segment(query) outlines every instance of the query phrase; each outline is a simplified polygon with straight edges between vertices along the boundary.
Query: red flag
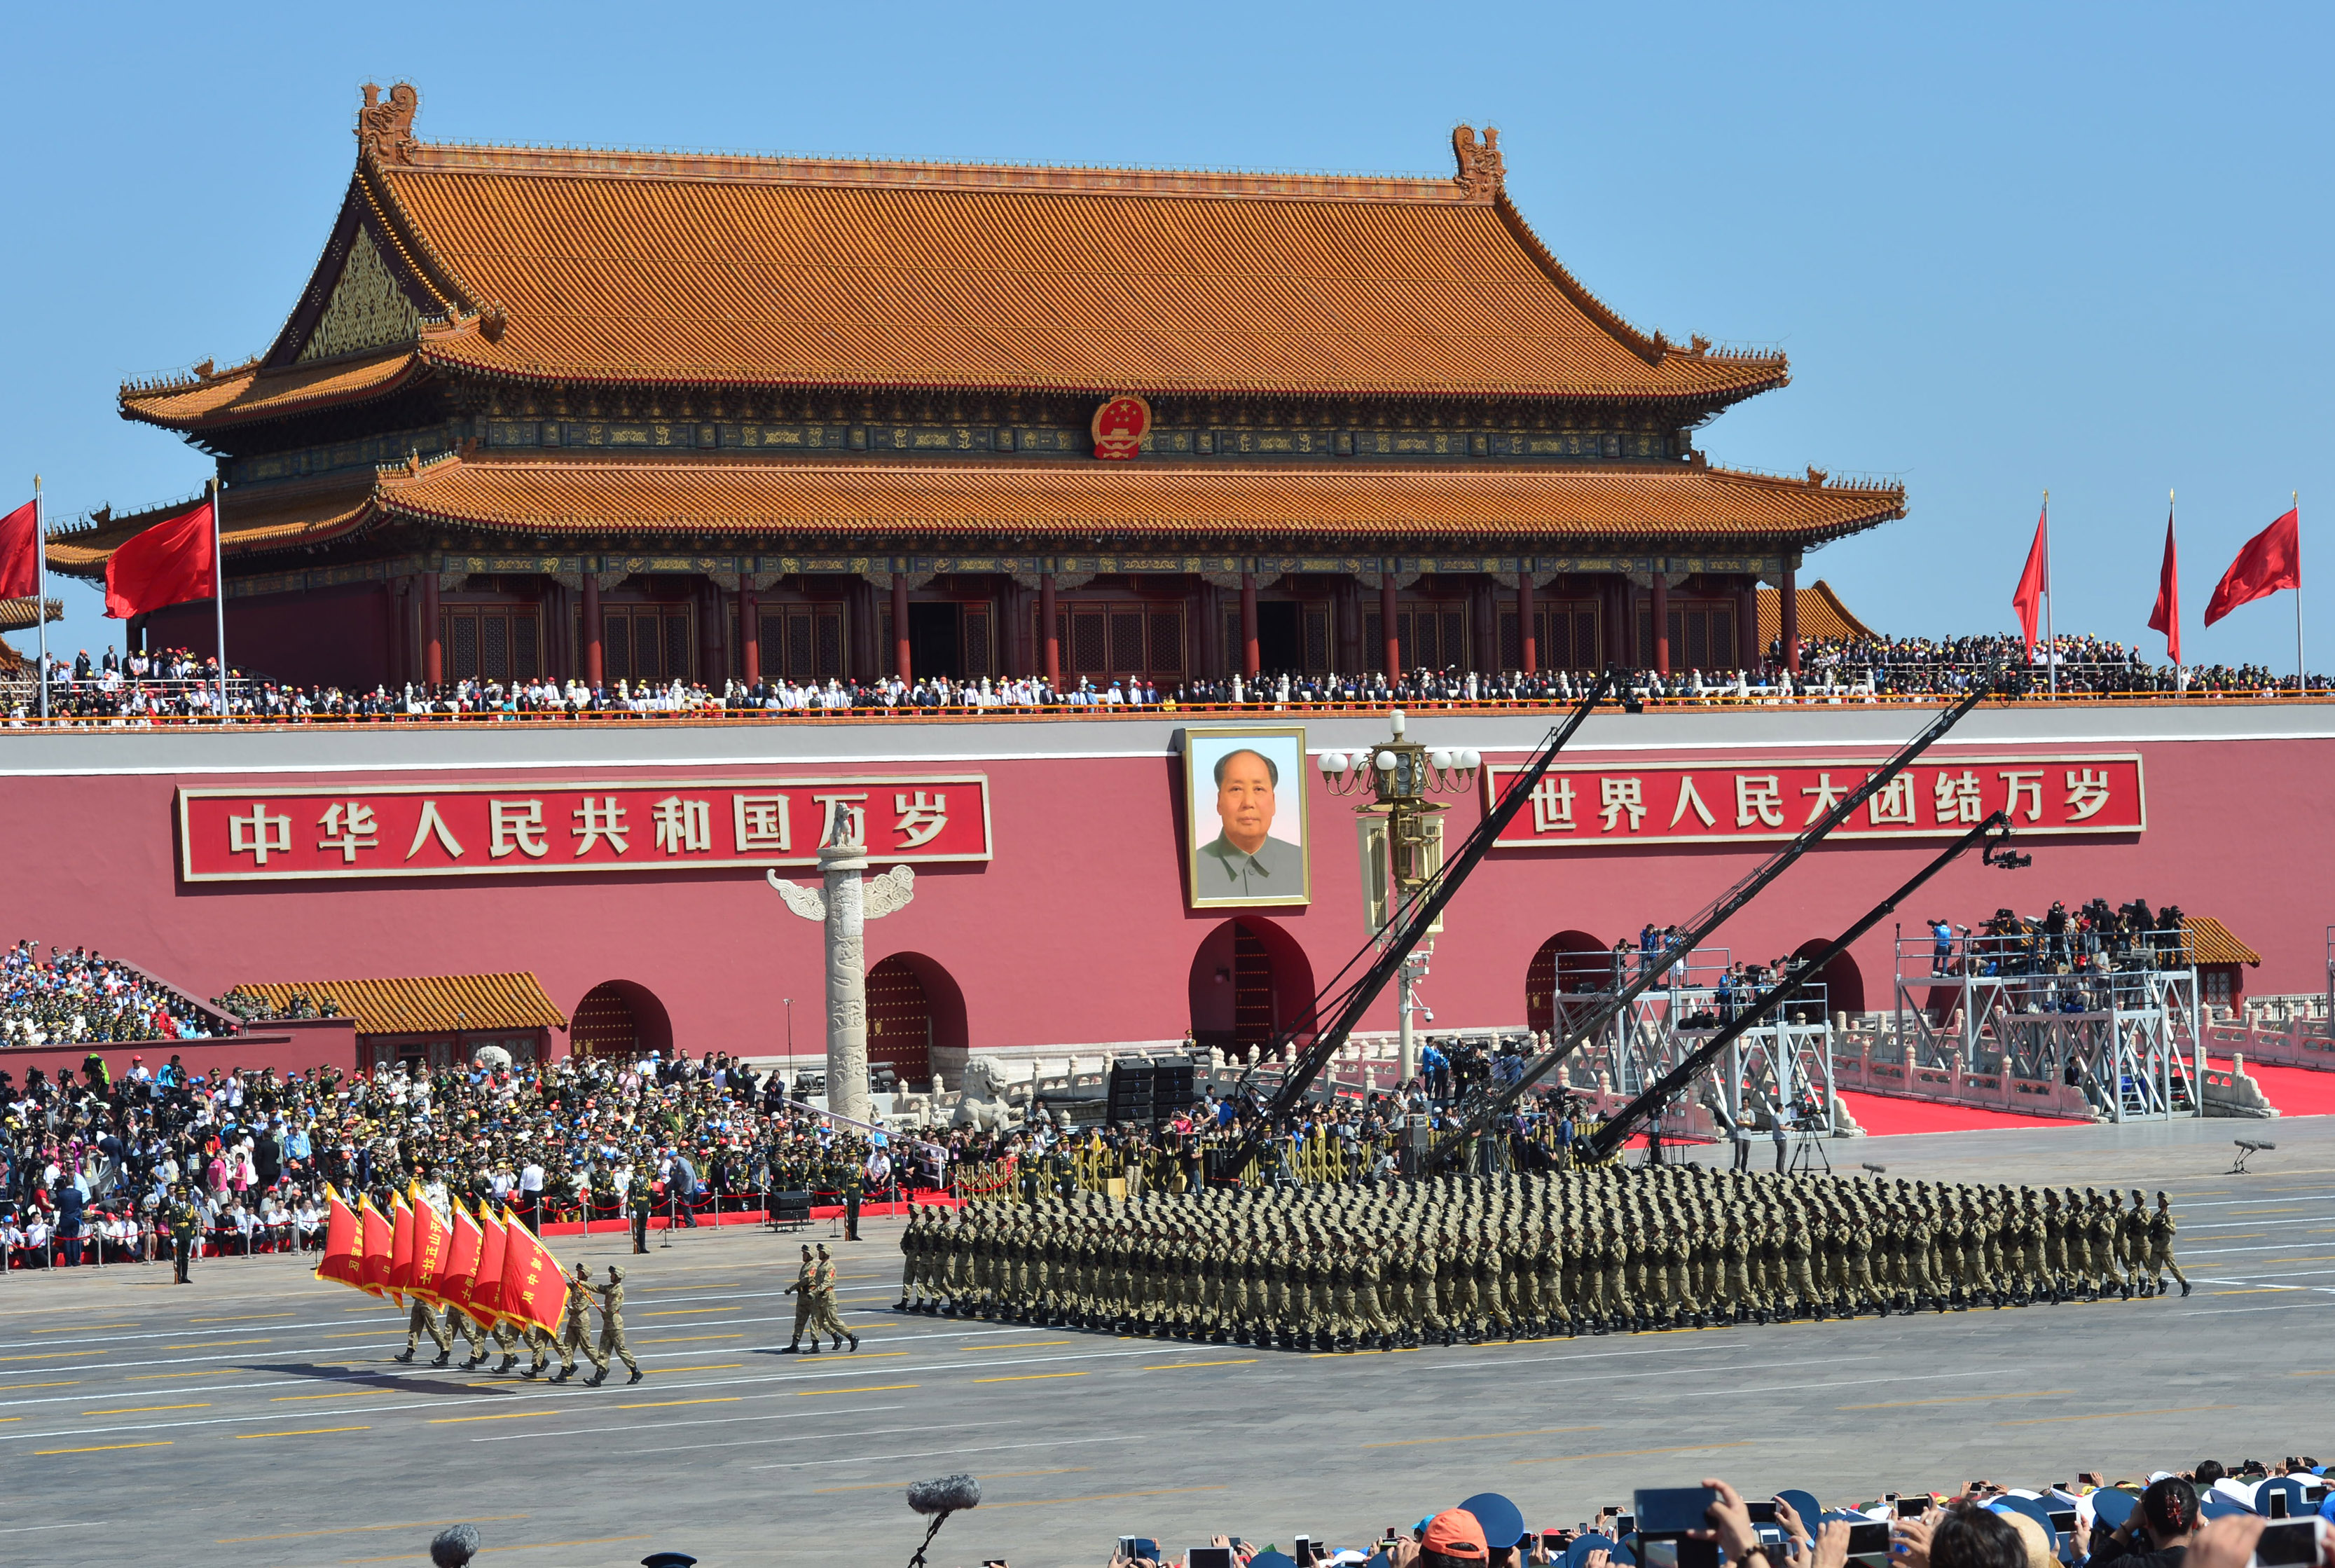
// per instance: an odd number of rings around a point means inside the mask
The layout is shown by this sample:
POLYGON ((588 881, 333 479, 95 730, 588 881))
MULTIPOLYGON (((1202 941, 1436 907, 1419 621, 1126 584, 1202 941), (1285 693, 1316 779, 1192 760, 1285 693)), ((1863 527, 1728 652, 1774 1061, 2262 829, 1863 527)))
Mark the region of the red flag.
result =
POLYGON ((2147 626, 2166 635, 2170 661, 2177 666, 2182 663, 2175 527, 2173 514, 2169 508, 2167 529, 2157 595, 2147 626))
POLYGON ((392 1227, 390 1250, 391 1262, 384 1285, 392 1301, 401 1307, 404 1305, 402 1295, 412 1291, 413 1282, 414 1222, 412 1207, 403 1194, 392 1195, 392 1227))
POLYGON ((541 1241, 506 1212, 505 1220, 507 1248, 499 1311, 506 1319, 556 1333, 566 1294, 560 1266, 541 1241))
POLYGON ((29 501, 0 519, 0 599, 30 596, 39 592, 39 553, 41 546, 37 527, 38 501, 29 501))
POLYGON ((413 1260, 411 1277, 413 1293, 434 1304, 443 1306, 443 1270, 451 1237, 446 1222, 421 1195, 417 1186, 412 1192, 411 1208, 414 1217, 413 1260))
POLYGON ((441 1303, 450 1309, 464 1311, 485 1326, 492 1326, 492 1314, 474 1304, 470 1294, 476 1283, 483 1232, 458 1196, 452 1199, 453 1214, 444 1267, 440 1284, 441 1303))
POLYGON ((2048 509, 2040 516, 2030 551, 2011 602, 2022 630, 2027 651, 2030 655, 2039 639, 2038 630, 2040 601, 2049 588, 2046 565, 2048 551, 2048 509))
POLYGON ((217 563, 213 553, 213 504, 207 499, 189 511, 143 530, 115 548, 106 568, 106 615, 123 619, 183 602, 215 595, 218 584, 217 563))
POLYGON ((505 1225, 490 1208, 482 1205, 480 1214, 481 1238, 476 1271, 476 1283, 471 1287, 470 1310, 474 1317, 489 1325, 500 1319, 501 1282, 507 1250, 505 1225))
POLYGON ((359 1260, 361 1266, 360 1288, 379 1297, 387 1297, 387 1278, 392 1265, 393 1224, 380 1213, 368 1195, 362 1195, 359 1203, 360 1234, 359 1260))
POLYGON ((2245 544, 2215 588, 2204 616, 2204 624, 2210 626, 2236 607, 2284 588, 2300 589, 2299 508, 2290 510, 2245 544))
POLYGON ((357 1215, 347 1206, 328 1183, 325 1189, 328 1211, 325 1245, 315 1276, 354 1288, 363 1289, 363 1260, 358 1250, 362 1227, 357 1215))

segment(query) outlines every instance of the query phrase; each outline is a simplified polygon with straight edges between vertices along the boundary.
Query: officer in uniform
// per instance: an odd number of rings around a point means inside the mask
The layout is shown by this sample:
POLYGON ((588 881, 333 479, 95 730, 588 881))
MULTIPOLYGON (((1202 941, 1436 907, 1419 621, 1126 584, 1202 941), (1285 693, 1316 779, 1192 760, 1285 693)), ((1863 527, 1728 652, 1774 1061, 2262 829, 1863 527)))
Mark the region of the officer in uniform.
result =
POLYGON ((180 1182, 172 1184, 170 1203, 166 1212, 166 1217, 170 1227, 175 1271, 175 1284, 190 1283, 190 1266, 202 1228, 201 1212, 189 1198, 185 1184, 180 1182))
MULTIPOLYGON (((2156 1193, 2156 1210, 2148 1216, 2147 1246, 2147 1271, 2157 1294, 2164 1294, 2164 1275, 2168 1270, 2180 1284, 2182 1296, 2187 1297, 2193 1289, 2173 1256, 2173 1239, 2177 1230, 2166 1192, 2156 1193)), ((2139 1197, 2136 1193, 2136 1206, 2139 1197)))
POLYGON ((626 1198, 635 1255, 647 1253, 646 1237, 654 1200, 650 1184, 644 1176, 636 1176, 628 1186, 626 1198))
POLYGON ((855 1160, 846 1171, 841 1190, 845 1213, 845 1240, 854 1242, 859 1241, 859 1210, 864 1193, 863 1176, 855 1160))
POLYGON ((576 1353, 581 1350, 603 1376, 606 1370, 606 1361, 593 1347, 586 1333, 593 1292, 586 1265, 579 1262, 575 1266, 575 1273, 567 1282, 567 1297, 561 1333, 557 1344, 563 1367, 551 1381, 563 1383, 576 1371, 576 1353))
POLYGON ((602 1322, 597 1346, 596 1367, 593 1375, 586 1379, 587 1386, 597 1387, 608 1373, 612 1355, 622 1360, 630 1370, 628 1384, 639 1382, 644 1375, 625 1340, 621 1314, 624 1298, 625 1269, 620 1265, 609 1265, 608 1281, 598 1292, 602 1322))

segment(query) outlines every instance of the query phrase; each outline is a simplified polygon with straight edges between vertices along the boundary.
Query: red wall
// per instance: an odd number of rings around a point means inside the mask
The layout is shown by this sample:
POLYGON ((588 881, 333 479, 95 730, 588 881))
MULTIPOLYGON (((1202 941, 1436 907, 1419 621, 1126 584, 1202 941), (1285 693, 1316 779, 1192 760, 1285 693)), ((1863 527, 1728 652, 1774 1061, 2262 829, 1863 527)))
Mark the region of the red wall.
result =
MULTIPOLYGON (((819 935, 748 870, 673 876, 490 877, 461 881, 179 886, 175 876, 172 776, 0 777, 17 924, 44 942, 94 944, 208 997, 233 983, 531 969, 563 1010, 603 981, 635 982, 663 1002, 677 1047, 764 1053, 782 1050, 786 995, 797 1002, 797 1050, 819 1050, 819 935)), ((912 905, 868 926, 868 963, 905 951, 945 972, 962 993, 964 1038, 974 1048, 1177 1039, 1188 1022, 1194 957, 1226 915, 1186 911, 1173 760, 1027 756, 1044 726, 964 730, 967 741, 1025 750, 1024 759, 899 767, 897 772, 983 769, 993 779, 994 862, 921 868, 912 905)), ((2053 898, 2168 901, 2224 920, 2266 957, 2247 984, 2253 993, 2321 989, 2335 821, 2325 809, 2335 740, 2269 739, 2145 744, 2149 827, 2133 838, 2032 840, 2033 869, 2006 874, 1967 857, 1902 915, 1910 931, 1934 911, 1973 924, 2001 903, 2039 913, 2053 898)), ((1536 947, 1554 932, 1578 928, 1608 942, 1646 922, 1682 921, 1765 857, 1761 846, 1560 853, 1497 851, 1452 905, 1424 993, 1440 1028, 1522 1024, 1526 973, 1536 947)), ((1845 926, 1936 850, 1921 845, 1846 844, 1815 852, 1716 940, 1739 956, 1768 960, 1845 926)), ((1363 944, 1351 802, 1330 797, 1310 771, 1315 903, 1307 910, 1264 914, 1303 947, 1315 978, 1326 982, 1363 944)), ((1893 1004, 1888 927, 1857 950, 1869 1008, 1893 1004)), ((1987 746, 1988 756, 2132 750, 2065 743, 1987 746)), ((1455 843, 1479 808, 1461 797, 1448 828, 1455 843)), ((590 766, 569 776, 613 779, 649 769, 590 766)), ((675 776, 770 772, 693 764, 675 776)), ((188 784, 242 786, 244 779, 205 773, 188 784)), ((318 731, 314 754, 329 764, 333 738, 318 731)), ((1393 1027, 1390 1000, 1371 1026, 1393 1027)))
MULTIPOLYGON (((373 583, 316 589, 306 593, 229 601, 227 609, 227 642, 233 667, 283 680, 295 671, 298 685, 334 684, 363 691, 388 679, 389 601, 383 584, 373 583)), ((215 608, 206 599, 154 612, 147 623, 147 645, 151 649, 185 648, 208 657, 217 647, 215 608)))

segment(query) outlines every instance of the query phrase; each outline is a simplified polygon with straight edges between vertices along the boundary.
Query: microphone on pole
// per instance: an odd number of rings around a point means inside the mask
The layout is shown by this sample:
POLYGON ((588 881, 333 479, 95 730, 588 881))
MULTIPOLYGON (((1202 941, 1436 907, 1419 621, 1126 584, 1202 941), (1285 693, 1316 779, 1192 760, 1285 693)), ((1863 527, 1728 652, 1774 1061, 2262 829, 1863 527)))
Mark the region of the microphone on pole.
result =
POLYGON ((928 1547, 941 1526, 954 1512, 977 1507, 982 1495, 978 1481, 969 1474, 958 1473, 909 1485, 906 1497, 912 1510, 933 1518, 923 1542, 910 1561, 909 1568, 924 1568, 928 1547))

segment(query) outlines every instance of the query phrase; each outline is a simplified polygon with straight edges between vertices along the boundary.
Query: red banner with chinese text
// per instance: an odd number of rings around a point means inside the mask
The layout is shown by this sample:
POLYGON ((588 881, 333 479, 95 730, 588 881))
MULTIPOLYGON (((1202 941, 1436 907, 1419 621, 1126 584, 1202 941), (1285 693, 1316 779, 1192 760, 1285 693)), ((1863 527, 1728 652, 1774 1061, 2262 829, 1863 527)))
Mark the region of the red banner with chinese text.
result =
MULTIPOLYGON (((1616 844, 1719 843, 1794 838, 1860 785, 1875 766, 1873 762, 1795 761, 1781 763, 1663 762, 1553 767, 1498 839, 1499 847, 1572 847, 1616 844)), ((2142 759, 2130 753, 2106 756, 1983 758, 1918 762, 1875 795, 1830 837, 1834 839, 1923 838, 1957 836, 1997 809, 2007 811, 2015 829, 2041 834, 2137 834, 2146 827, 2142 759)), ((1489 766, 1484 775, 1492 799, 1522 770, 1516 766, 1489 766)))
POLYGON ((871 860, 880 864, 981 861, 992 858, 988 784, 983 774, 548 784, 545 782, 179 790, 180 873, 187 882, 532 874, 661 872, 689 868, 813 866, 831 819, 847 811, 871 860))

